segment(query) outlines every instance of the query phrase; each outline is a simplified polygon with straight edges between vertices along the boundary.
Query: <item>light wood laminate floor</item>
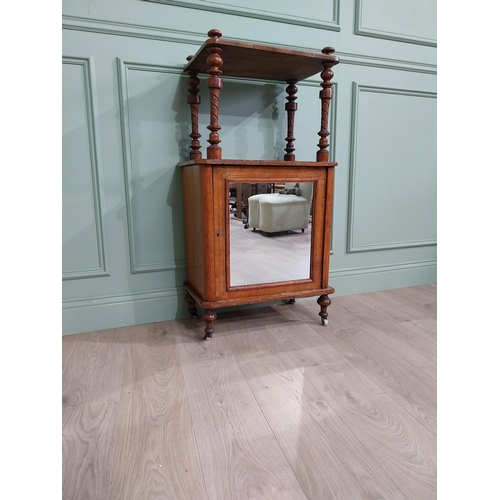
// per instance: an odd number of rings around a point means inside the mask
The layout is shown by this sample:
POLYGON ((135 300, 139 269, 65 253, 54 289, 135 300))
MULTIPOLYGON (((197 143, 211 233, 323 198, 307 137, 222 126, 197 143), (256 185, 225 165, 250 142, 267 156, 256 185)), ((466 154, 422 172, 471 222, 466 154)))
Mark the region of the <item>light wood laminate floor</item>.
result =
POLYGON ((63 500, 319 500, 396 499, 419 500, 436 499, 436 284, 342 297, 332 296, 328 327, 319 324, 319 306, 312 300, 221 314, 216 321, 213 340, 202 341, 204 322, 196 318, 64 336, 62 341, 63 383, 63 469, 62 474, 63 500))

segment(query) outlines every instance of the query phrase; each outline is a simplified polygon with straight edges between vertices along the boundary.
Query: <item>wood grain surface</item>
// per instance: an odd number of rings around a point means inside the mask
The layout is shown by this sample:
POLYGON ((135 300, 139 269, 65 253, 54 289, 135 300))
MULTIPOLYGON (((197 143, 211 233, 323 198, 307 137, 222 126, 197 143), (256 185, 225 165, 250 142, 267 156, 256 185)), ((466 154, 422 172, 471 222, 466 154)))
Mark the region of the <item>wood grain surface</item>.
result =
POLYGON ((301 490, 277 441, 249 387, 247 380, 241 371, 224 338, 218 336, 209 342, 200 342, 196 329, 185 326, 193 322, 179 321, 177 333, 185 379, 200 457, 204 468, 207 491, 210 499, 271 497, 288 489, 301 490))
POLYGON ((203 500, 207 498, 198 456, 180 361, 173 334, 173 323, 160 323, 131 328, 126 356, 117 426, 116 445, 113 472, 113 482, 110 499, 117 500, 158 499, 180 500, 197 498, 203 500))
POLYGON ((110 488, 112 480, 112 468, 117 416, 119 403, 95 403, 80 406, 64 408, 62 417, 63 431, 62 439, 63 467, 63 485, 62 498, 80 500, 88 499, 103 500, 109 499, 110 488))
POLYGON ((427 500, 436 499, 436 285, 421 286, 332 299, 328 326, 320 325, 316 300, 299 300, 293 305, 284 304, 218 313, 218 333, 210 342, 200 340, 201 319, 180 320, 67 336, 62 341, 63 387, 62 443, 63 459, 62 484, 64 500, 83 499, 110 500, 339 500, 376 499, 427 500))

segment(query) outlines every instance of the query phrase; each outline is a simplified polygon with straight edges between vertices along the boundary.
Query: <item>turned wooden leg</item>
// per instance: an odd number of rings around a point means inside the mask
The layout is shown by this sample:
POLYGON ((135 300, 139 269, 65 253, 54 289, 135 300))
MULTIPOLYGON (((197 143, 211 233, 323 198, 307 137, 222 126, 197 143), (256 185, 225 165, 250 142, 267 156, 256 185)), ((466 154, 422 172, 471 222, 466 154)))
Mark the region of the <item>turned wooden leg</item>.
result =
POLYGON ((188 293, 187 293, 185 297, 185 300, 188 304, 188 311, 191 315, 193 317, 198 317, 198 315, 196 307, 196 302, 194 298, 188 293))
POLYGON ((206 324, 206 328, 204 329, 205 335, 204 340, 208 340, 212 338, 213 331, 214 333, 213 323, 217 317, 216 313, 213 310, 209 309, 210 310, 205 310, 205 313, 202 318, 204 320, 206 324))
POLYGON ((320 305, 321 309, 319 315, 321 318, 321 324, 325 326, 329 325, 328 324, 328 321, 327 316, 328 318, 327 308, 331 303, 331 301, 328 296, 329 295, 322 295, 318 298, 317 303, 320 305))

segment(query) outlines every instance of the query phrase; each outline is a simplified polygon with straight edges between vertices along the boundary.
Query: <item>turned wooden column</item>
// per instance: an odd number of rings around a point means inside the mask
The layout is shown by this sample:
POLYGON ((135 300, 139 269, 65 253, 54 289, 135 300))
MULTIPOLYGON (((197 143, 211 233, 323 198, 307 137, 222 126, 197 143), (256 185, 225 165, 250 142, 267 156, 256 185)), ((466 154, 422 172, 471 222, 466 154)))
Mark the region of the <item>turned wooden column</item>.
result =
MULTIPOLYGON (((190 159, 202 159, 202 154, 200 150, 201 146, 199 140, 201 136, 198 130, 198 113, 201 97, 197 94, 200 92, 199 85, 200 81, 198 77, 198 71, 194 70, 189 72, 189 77, 187 81, 189 94, 187 97, 187 101, 190 106, 192 131, 189 136, 191 139, 190 149, 191 147, 190 159)), ((188 61, 192 59, 193 55, 187 57, 188 61)))
MULTIPOLYGON (((320 138, 318 145, 319 149, 317 153, 316 161, 321 162, 325 162, 329 161, 329 153, 328 149, 329 145, 328 141, 329 129, 329 107, 333 92, 331 88, 333 84, 331 80, 333 77, 333 72, 331 69, 335 62, 325 61, 322 64, 324 69, 321 74, 322 81, 321 85, 323 89, 320 91, 321 107, 321 128, 318 134, 320 138)), ((336 51, 331 47, 325 47, 322 51, 323 54, 329 55, 336 51)))
POLYGON ((288 122, 287 135, 286 139, 287 143, 285 149, 286 153, 284 156, 284 161, 295 161, 295 155, 292 153, 295 151, 294 144, 295 139, 294 134, 294 115, 297 108, 297 104, 295 101, 297 98, 295 94, 297 93, 298 89, 296 85, 297 81, 296 79, 290 79, 286 80, 289 85, 286 89, 288 102, 285 105, 285 109, 287 112, 287 120, 288 122))
MULTIPOLYGON (((207 85, 210 90, 210 125, 207 127, 210 131, 208 141, 210 144, 207 149, 207 159, 222 159, 222 148, 219 146, 220 140, 218 132, 221 128, 218 123, 219 101, 220 91, 223 85, 222 80, 219 76, 223 72, 218 68, 223 64, 223 60, 221 56, 222 48, 218 45, 214 44, 207 47, 207 50, 210 54, 207 59, 207 63, 211 66, 208 72, 210 76, 207 81, 207 85)), ((208 32, 208 36, 215 42, 222 36, 221 30, 213 29, 208 32)))

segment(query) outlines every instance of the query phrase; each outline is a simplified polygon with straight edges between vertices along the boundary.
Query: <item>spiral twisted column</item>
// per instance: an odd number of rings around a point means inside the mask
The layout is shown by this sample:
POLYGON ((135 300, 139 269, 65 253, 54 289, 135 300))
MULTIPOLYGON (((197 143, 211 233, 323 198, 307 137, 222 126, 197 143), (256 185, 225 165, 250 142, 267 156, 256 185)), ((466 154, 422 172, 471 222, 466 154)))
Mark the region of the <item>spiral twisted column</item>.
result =
MULTIPOLYGON (((219 76, 223 72, 218 68, 223 64, 223 60, 221 56, 222 48, 218 45, 214 44, 206 48, 209 53, 207 62, 210 66, 208 72, 210 76, 207 81, 207 85, 210 90, 210 125, 207 127, 210 131, 208 141, 210 144, 207 149, 207 159, 222 159, 222 150, 219 144, 221 141, 218 133, 221 128, 218 123, 219 103, 219 99, 220 91, 223 86, 222 80, 219 76)), ((213 29, 208 32, 208 35, 215 43, 222 34, 219 30, 213 29)))
MULTIPOLYGON (((201 135, 198 130, 198 116, 199 106, 201 102, 201 98, 199 94, 200 91, 199 86, 200 81, 198 77, 198 71, 189 71, 189 77, 187 81, 189 94, 187 97, 187 101, 190 106, 192 131, 189 135, 191 139, 190 148, 191 148, 190 159, 201 159, 202 157, 200 140, 201 135)), ((187 59, 188 61, 193 57, 188 55, 187 59)))

